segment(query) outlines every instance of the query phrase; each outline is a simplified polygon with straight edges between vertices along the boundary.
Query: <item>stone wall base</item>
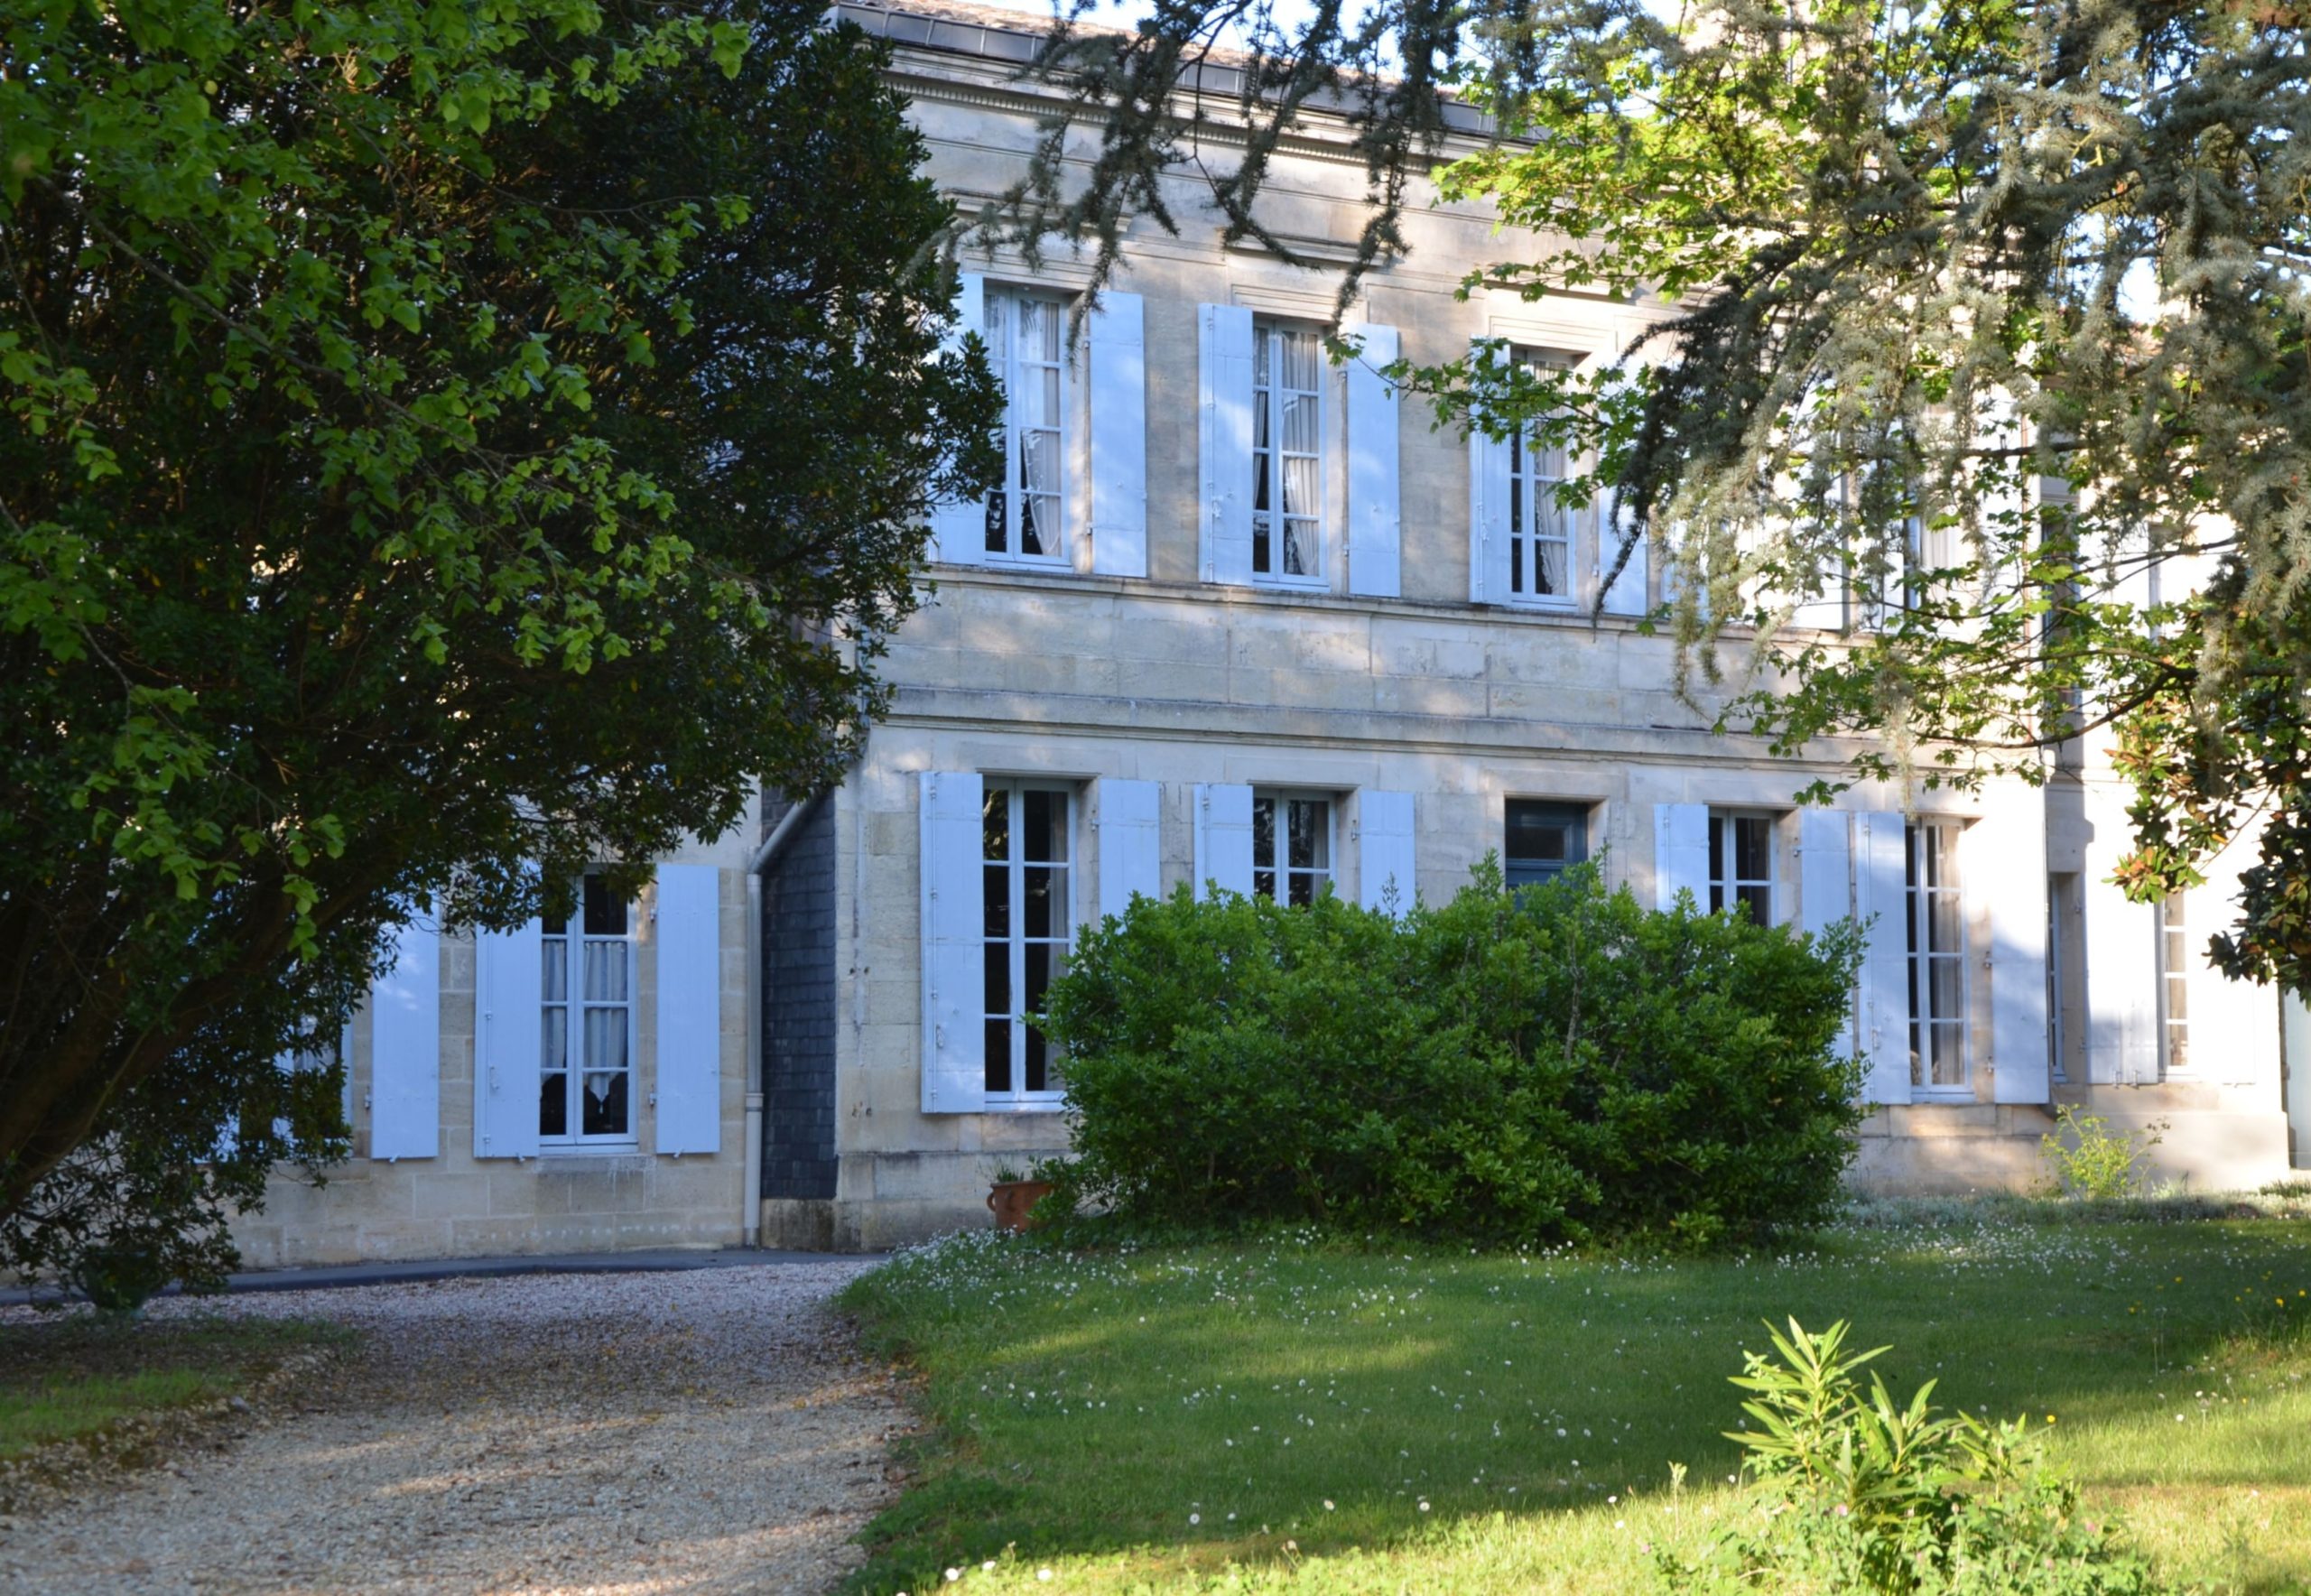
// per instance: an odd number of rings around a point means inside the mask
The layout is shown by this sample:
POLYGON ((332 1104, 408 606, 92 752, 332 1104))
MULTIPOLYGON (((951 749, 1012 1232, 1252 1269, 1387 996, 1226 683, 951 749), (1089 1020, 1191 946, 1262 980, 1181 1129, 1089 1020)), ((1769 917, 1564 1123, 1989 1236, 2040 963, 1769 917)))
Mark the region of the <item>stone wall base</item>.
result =
MULTIPOLYGON (((1849 1183, 1859 1191, 1879 1195, 1956 1195, 1977 1192, 2028 1192, 2044 1189, 2052 1175, 2040 1140, 2055 1127, 2056 1105, 1919 1104, 1877 1108, 1863 1125, 1849 1183)), ((2161 1139, 2141 1166, 2146 1186, 2199 1192, 2251 1190, 2289 1174, 2287 1121, 2276 1113, 2229 1107, 2212 1088, 2191 1085, 2072 1089, 2061 1100, 2107 1120, 2111 1135, 2144 1134, 2162 1121, 2161 1139)))

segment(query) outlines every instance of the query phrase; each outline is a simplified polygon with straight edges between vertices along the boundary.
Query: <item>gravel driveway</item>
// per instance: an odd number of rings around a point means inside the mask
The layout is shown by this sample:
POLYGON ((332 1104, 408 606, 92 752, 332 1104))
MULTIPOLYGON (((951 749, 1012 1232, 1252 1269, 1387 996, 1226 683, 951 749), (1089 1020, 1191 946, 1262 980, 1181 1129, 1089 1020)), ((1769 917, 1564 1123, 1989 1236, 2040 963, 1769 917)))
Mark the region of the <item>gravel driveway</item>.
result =
POLYGON ((234 1296, 195 1311, 329 1318, 358 1329, 363 1343, 302 1396, 218 1451, 120 1480, 104 1492, 0 1527, 0 1591, 90 1596, 113 1592, 813 1592, 859 1560, 848 1536, 895 1492, 885 1478, 883 1443, 907 1422, 886 1376, 853 1353, 824 1299, 868 1264, 844 1260, 646 1275, 523 1276, 234 1296))

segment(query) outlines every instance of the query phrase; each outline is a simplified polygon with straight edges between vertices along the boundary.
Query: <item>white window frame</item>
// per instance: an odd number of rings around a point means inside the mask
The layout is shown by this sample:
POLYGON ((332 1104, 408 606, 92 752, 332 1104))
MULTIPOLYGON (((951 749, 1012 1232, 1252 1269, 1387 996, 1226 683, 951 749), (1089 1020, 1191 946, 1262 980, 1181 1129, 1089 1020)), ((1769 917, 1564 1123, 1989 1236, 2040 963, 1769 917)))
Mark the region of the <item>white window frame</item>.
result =
POLYGON ((981 557, 989 564, 1047 569, 1072 567, 1070 454, 1077 442, 1070 423, 1073 408, 1072 377, 1063 331, 1055 356, 1047 359, 1024 349, 1025 309, 1032 306, 1063 323, 1069 306, 1063 297, 990 282, 984 290, 985 335, 991 364, 1005 394, 1003 422, 1002 548, 986 546, 987 524, 995 496, 982 501, 981 557), (1056 507, 1045 552, 1021 553, 1024 449, 1026 385, 1015 380, 1022 371, 1055 373, 1057 381, 1057 420, 1040 430, 1051 434, 1057 486, 1052 496, 1056 507))
POLYGON ((1781 816, 1768 811, 1712 808, 1709 814, 1709 910, 1714 914, 1738 901, 1742 888, 1762 887, 1765 902, 1762 914, 1752 905, 1752 923, 1763 925, 1778 924, 1782 920, 1783 896, 1778 885, 1781 867, 1781 816), (1762 877, 1740 875, 1734 842, 1742 825, 1762 826, 1766 840, 1766 873, 1762 877))
MULTIPOLYGON (((540 1114, 538 1144, 542 1153, 638 1147, 640 1137, 641 1073, 638 1048, 638 904, 626 903, 626 932, 617 936, 593 936, 584 933, 585 882, 581 879, 570 914, 560 934, 541 928, 541 960, 554 956, 556 941, 562 963, 562 998, 542 998, 539 1088, 536 1111, 540 1114), (589 1134, 582 1132, 584 1079, 590 1072, 582 1061, 585 1010, 617 1007, 624 1008, 626 1130, 589 1134), (617 1003, 583 997, 584 948, 589 942, 623 944, 626 996, 617 1003), (558 1136, 545 1133, 543 1118, 545 1047, 558 1021, 564 1038, 565 1131, 558 1136)), ((542 993, 551 993, 552 986, 542 982, 542 993)))
POLYGON ((1253 793, 1253 895, 1290 905, 1295 877, 1307 879, 1310 903, 1328 889, 1337 892, 1339 803, 1331 792, 1257 786, 1253 793), (1319 863, 1310 868, 1289 865, 1291 805, 1296 803, 1322 805, 1322 823, 1317 834, 1319 863), (1267 859, 1263 863, 1260 839, 1260 815, 1263 804, 1270 808, 1267 859), (1265 874, 1275 877, 1268 890, 1261 891, 1260 878, 1265 874))
POLYGON ((1301 590, 1326 591, 1331 586, 1330 484, 1337 450, 1331 436, 1332 412, 1330 391, 1333 375, 1323 349, 1321 330, 1313 326, 1263 317, 1254 319, 1253 410, 1250 579, 1254 584, 1301 590), (1281 528, 1284 473, 1280 470, 1285 400, 1295 394, 1313 398, 1316 406, 1315 505, 1305 519, 1310 524, 1313 545, 1303 574, 1286 574, 1277 569, 1283 547, 1281 528), (1284 389, 1273 379, 1283 371, 1283 339, 1302 336, 1316 341, 1316 386, 1312 389, 1284 389), (1268 476, 1272 507, 1260 509, 1258 489, 1263 454, 1274 462, 1268 476), (1267 540, 1270 571, 1258 569, 1263 536, 1267 540), (1264 365, 1272 380, 1263 385, 1259 375, 1264 365), (1270 443, 1264 449, 1260 441, 1264 431, 1270 443))
POLYGON ((1970 944, 1964 875, 1961 867, 1963 825, 1956 821, 1923 817, 1905 826, 1907 953, 1912 1093, 1916 1100, 1972 1100, 1970 944), (1958 1079, 1954 1081, 1933 1081, 1932 1031, 1935 1026, 1954 1026, 1958 1043, 1958 1079), (1954 1014, 1920 1014, 1921 1001, 1931 1008, 1933 966, 1937 960, 1953 965, 1958 974, 1954 1014), (1957 941, 1954 950, 1937 947, 1932 942, 1932 896, 1946 895, 1951 904, 1957 941), (1947 878, 1942 885, 1926 881, 1929 832, 1943 837, 1940 862, 1947 878))
POLYGON ((1050 1111, 1064 1106, 1056 1050, 1045 1042, 1045 1087, 1035 1090, 1027 1088, 1029 1025, 1024 1020, 1028 946, 1057 948, 1049 973, 1052 979, 1063 972, 1072 950, 1080 848, 1081 804, 1074 786, 1049 779, 984 777, 982 810, 999 800, 1006 804, 1007 858, 989 859, 982 824, 980 855, 983 909, 990 906, 1000 872, 1004 935, 989 934, 990 915, 982 914, 983 948, 1003 948, 1008 1012, 998 1014, 982 1000, 982 1031, 987 1034, 985 1109, 991 1112, 1050 1111), (1044 793, 1063 800, 1066 811, 1061 827, 1065 859, 1053 861, 1025 859, 1021 847, 1026 793, 1044 793), (1030 937, 1026 931, 1026 873, 1031 866, 1055 870, 1050 935, 1030 937), (1001 1067, 1004 1085, 994 1084, 998 1057, 992 1029, 1003 1025, 1001 1067))
MULTIPOLYGON (((1535 590, 1540 568, 1541 519, 1545 508, 1555 508, 1555 488, 1575 472, 1570 451, 1561 447, 1551 450, 1557 470, 1543 471, 1543 450, 1528 440, 1521 421, 1512 431, 1509 444, 1508 563, 1505 602, 1513 608, 1549 610, 1570 610, 1580 603, 1581 573, 1596 564, 1592 553, 1594 537, 1593 503, 1564 511, 1564 564, 1561 591, 1544 595, 1535 590)), ((1517 364, 1536 369, 1569 370, 1578 366, 1578 359, 1545 349, 1517 347, 1511 353, 1517 364)))
POLYGON ((2198 1073, 2191 1047, 2190 1007, 2189 907, 2186 889, 2179 889, 2160 899, 2155 906, 2158 979, 2159 1057, 2163 1078, 2191 1079, 2198 1073), (2176 1062, 2176 1043, 2182 1043, 2182 1062, 2176 1062), (2184 999, 2180 1016, 2175 1011, 2177 994, 2184 999))

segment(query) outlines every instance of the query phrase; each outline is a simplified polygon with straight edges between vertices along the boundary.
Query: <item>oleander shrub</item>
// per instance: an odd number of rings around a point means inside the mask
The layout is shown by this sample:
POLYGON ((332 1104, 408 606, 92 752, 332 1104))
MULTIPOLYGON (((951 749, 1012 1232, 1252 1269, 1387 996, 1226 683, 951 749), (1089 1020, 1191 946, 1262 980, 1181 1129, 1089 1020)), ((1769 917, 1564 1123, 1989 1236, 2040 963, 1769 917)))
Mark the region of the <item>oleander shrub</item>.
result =
POLYGON ((1844 1321, 1812 1334, 1791 1318, 1787 1338, 1768 1327, 1777 1358, 1749 1352, 1735 1384, 1751 1394, 1739 1434, 1756 1513, 1721 1534, 1696 1561, 1665 1548, 1655 1553, 1659 1591, 1677 1596, 1731 1596, 1768 1590, 1783 1596, 2155 1596, 2163 1587, 2108 1516, 2084 1514, 2074 1485, 2046 1467, 2038 1437, 2022 1419, 1994 1424, 1932 1406, 1933 1380, 1899 1403, 1874 1371, 1865 1392, 1856 1372, 1889 1349, 1850 1352, 1844 1321))
POLYGON ((1835 1203, 1856 1121, 1857 1066, 1839 1052, 1861 937, 1850 925, 1811 937, 1731 914, 1647 911, 1583 868, 1550 885, 1508 891, 1490 861, 1452 903, 1396 919, 1329 897, 1300 909, 1243 897, 1143 899, 1080 938, 1068 974, 1050 989, 1043 1019, 1063 1051, 1078 1155, 1063 1198, 1094 1201, 1127 1216, 1183 1225, 1305 1218, 1357 1232, 1406 1232, 1499 1242, 1646 1237, 1700 1248, 1821 1220, 1835 1203))

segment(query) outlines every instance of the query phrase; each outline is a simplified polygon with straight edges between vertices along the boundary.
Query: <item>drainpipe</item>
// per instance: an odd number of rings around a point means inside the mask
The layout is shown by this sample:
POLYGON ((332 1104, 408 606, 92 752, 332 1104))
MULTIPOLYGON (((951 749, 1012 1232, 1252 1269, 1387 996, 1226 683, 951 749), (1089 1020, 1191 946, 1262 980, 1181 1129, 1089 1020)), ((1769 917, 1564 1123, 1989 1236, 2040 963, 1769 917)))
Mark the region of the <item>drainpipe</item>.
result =
POLYGON ((747 866, 745 945, 747 961, 745 989, 746 1078, 742 1219, 743 1244, 749 1248, 759 1247, 761 1238, 761 1197, 765 1096, 763 1075, 764 1015, 762 924, 762 876, 784 849, 806 812, 815 808, 822 793, 789 806, 747 866))

